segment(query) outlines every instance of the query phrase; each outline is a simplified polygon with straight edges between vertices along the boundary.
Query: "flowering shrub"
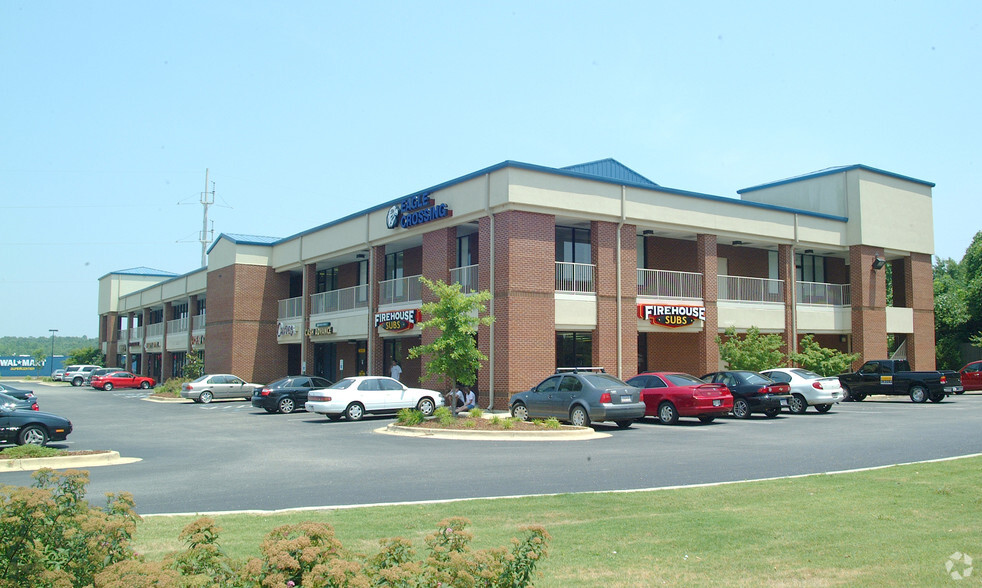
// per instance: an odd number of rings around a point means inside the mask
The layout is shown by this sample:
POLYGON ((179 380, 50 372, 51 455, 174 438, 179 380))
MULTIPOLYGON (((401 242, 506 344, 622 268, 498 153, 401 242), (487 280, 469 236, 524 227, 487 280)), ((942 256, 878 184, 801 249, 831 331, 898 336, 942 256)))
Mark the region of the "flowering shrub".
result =
POLYGON ((27 586, 53 588, 95 586, 102 588, 155 588, 222 587, 234 588, 297 587, 309 588, 386 586, 412 588, 435 586, 492 588, 528 586, 534 577, 536 564, 546 555, 548 534, 542 527, 525 527, 523 537, 513 539, 511 550, 503 547, 475 551, 470 548, 472 534, 466 530, 469 520, 457 517, 440 521, 435 532, 426 537, 427 554, 421 559, 410 542, 399 537, 379 540, 380 551, 373 555, 356 554, 344 549, 330 525, 310 522, 278 527, 267 535, 260 548, 261 556, 242 562, 231 559, 218 544, 220 529, 211 518, 201 518, 186 526, 179 537, 186 543, 186 550, 167 555, 161 562, 148 562, 137 556, 130 547, 137 517, 130 494, 108 495, 105 509, 91 507, 83 500, 88 472, 73 470, 60 474, 43 469, 35 474, 36 484, 30 488, 0 486, 0 588, 27 586))

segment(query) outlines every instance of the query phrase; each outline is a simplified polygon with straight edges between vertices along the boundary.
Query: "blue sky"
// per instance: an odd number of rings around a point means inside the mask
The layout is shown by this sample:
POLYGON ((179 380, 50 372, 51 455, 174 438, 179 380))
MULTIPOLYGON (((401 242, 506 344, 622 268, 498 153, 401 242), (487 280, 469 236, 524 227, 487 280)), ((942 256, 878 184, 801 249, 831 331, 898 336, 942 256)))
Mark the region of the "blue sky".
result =
POLYGON ((55 327, 60 335, 97 336, 97 279, 112 271, 141 265, 182 274, 200 266, 201 193, 207 167, 218 197, 209 214, 215 232, 285 236, 508 159, 555 167, 612 157, 663 186, 735 198, 738 189, 834 166, 860 163, 936 183, 934 202, 936 255, 960 259, 982 223, 965 212, 979 203, 981 5, 978 1, 773 3, 747 2, 613 2, 72 2, 0 1, 0 71, 4 109, 0 132, 0 249, 5 270, 0 275, 0 335, 45 336, 55 327))

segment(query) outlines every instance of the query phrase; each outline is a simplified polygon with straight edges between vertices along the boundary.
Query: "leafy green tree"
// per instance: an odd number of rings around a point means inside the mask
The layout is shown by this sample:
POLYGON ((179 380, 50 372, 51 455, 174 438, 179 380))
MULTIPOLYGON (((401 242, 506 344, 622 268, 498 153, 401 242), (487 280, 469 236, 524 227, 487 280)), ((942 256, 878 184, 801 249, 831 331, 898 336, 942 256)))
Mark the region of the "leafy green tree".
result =
MULTIPOLYGON (((470 386, 476 383, 476 372, 488 358, 477 348, 475 337, 479 325, 491 325, 495 317, 488 315, 480 316, 486 309, 486 302, 492 298, 488 290, 471 294, 462 294, 460 283, 446 284, 442 280, 432 281, 420 276, 420 282, 437 296, 438 301, 423 304, 421 309, 424 314, 432 317, 418 324, 421 331, 433 327, 441 333, 432 343, 414 347, 409 350, 409 358, 425 357, 424 366, 424 377, 444 376, 451 390, 456 381, 470 386)), ((449 402, 455 413, 456 402, 449 402)))
POLYGON ((64 364, 69 365, 83 364, 104 366, 105 360, 104 354, 97 347, 88 347, 74 350, 67 355, 64 364))
POLYGON ((35 349, 31 355, 34 360, 36 370, 38 374, 42 374, 45 372, 42 368, 46 365, 47 359, 47 354, 44 349, 39 347, 40 348, 35 349))
POLYGON ((187 356, 185 364, 183 368, 183 377, 194 380, 204 374, 204 362, 199 352, 192 350, 187 356))
POLYGON ((823 376, 833 376, 848 371, 852 363, 860 359, 860 354, 845 354, 835 349, 822 347, 819 343, 815 341, 813 335, 808 334, 800 341, 797 352, 791 354, 790 359, 794 364, 817 373, 823 376))
POLYGON ((738 336, 734 327, 729 327, 724 331, 725 339, 717 336, 716 341, 719 347, 721 359, 730 369, 759 371, 783 365, 786 355, 780 350, 784 343, 779 334, 770 334, 762 335, 757 327, 751 326, 743 338, 738 336))

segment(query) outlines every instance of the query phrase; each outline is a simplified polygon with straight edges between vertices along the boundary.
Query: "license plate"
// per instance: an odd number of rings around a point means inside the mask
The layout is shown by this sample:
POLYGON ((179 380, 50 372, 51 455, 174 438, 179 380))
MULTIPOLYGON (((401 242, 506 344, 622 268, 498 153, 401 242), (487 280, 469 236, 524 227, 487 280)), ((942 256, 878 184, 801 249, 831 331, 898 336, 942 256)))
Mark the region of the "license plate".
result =
POLYGON ((959 392, 963 390, 963 386, 956 386, 954 387, 945 387, 944 390, 946 393, 959 392))
POLYGON ((788 406, 788 400, 786 399, 781 399, 780 402, 781 406, 785 406, 784 407, 788 406))
POLYGON ((722 404, 722 400, 720 399, 715 399, 717 400, 713 400, 713 406, 721 406, 722 404))
POLYGON ((622 396, 620 400, 623 403, 628 403, 632 402, 632 397, 629 395, 625 396, 622 396))

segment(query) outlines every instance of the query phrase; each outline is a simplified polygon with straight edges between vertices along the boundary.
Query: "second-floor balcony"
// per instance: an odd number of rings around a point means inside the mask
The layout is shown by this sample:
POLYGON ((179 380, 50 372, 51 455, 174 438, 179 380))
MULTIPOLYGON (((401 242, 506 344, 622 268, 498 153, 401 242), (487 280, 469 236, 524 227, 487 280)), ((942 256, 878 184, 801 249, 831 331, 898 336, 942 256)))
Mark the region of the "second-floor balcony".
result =
POLYGON ((422 286, 419 280, 420 275, 402 277, 379 282, 380 287, 378 305, 383 305, 396 304, 421 301, 421 290, 422 286))
POLYGON ((718 300, 723 301, 730 301, 764 303, 784 303, 783 286, 783 280, 736 276, 720 275, 718 279, 718 300))
POLYGON ((158 337, 163 336, 164 330, 164 323, 160 322, 147 325, 146 332, 146 337, 158 337))
POLYGON ((283 299, 278 301, 278 320, 300 317, 303 316, 303 297, 294 297, 296 298, 283 299))
POLYGON ((168 334, 184 332, 188 332, 188 323, 189 325, 188 317, 182 317, 182 318, 171 320, 167 322, 167 330, 168 334))
POLYGON ((478 264, 469 265, 450 269, 450 275, 451 283, 457 283, 461 285, 461 293, 467 293, 478 292, 478 264))
POLYGON ((363 284, 357 286, 318 293, 311 296, 311 314, 313 315, 367 308, 368 304, 368 284, 363 284))
POLYGON ((555 262, 555 288, 557 293, 574 294, 593 294, 596 292, 594 280, 595 272, 595 265, 589 264, 566 262, 555 262))
POLYGON ((803 304, 829 306, 851 306, 851 289, 849 284, 836 284, 809 282, 796 282, 796 300, 798 304, 803 304))
POLYGON ((192 317, 192 330, 197 331, 204 329, 206 325, 206 314, 200 314, 192 317))
POLYGON ((638 297, 702 299, 703 295, 702 289, 703 285, 702 274, 690 272, 637 268, 638 297))

